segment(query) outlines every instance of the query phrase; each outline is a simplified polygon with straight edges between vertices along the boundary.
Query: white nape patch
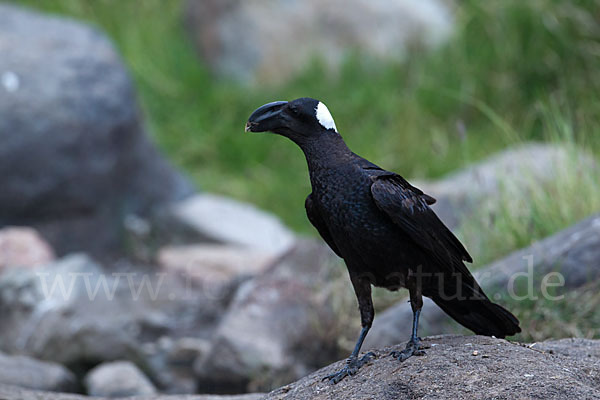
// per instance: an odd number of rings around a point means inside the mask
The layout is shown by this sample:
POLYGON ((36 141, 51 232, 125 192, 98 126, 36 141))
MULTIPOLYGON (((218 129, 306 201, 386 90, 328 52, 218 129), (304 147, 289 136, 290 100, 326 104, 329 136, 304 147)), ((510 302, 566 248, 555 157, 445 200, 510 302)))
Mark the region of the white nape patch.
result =
POLYGON ((316 117, 319 122, 324 128, 328 129, 332 129, 337 132, 336 126, 332 116, 325 104, 321 102, 319 102, 316 109, 316 117))

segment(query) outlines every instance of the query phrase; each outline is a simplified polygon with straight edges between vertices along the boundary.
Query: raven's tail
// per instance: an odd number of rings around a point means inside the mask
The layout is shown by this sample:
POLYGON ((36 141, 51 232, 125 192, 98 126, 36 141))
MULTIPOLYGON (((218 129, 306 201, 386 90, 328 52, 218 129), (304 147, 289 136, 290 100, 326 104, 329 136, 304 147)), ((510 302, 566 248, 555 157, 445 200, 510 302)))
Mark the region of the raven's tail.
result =
POLYGON ((468 282, 462 282, 457 291, 457 284, 451 287, 445 286, 446 292, 440 295, 440 291, 429 291, 424 288, 423 294, 431 299, 445 312, 459 323, 477 334, 502 338, 521 332, 518 319, 511 313, 501 306, 490 301, 475 281, 468 282))

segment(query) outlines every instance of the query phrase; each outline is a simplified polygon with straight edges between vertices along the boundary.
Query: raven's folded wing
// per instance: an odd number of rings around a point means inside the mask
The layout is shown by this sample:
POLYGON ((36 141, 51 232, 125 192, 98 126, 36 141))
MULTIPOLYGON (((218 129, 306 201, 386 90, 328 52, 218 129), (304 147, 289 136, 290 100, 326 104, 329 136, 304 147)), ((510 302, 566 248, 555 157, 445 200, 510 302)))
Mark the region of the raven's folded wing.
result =
MULTIPOLYGON (((472 262, 472 258, 462 244, 429 207, 434 199, 411 185, 403 178, 396 174, 388 174, 375 177, 371 187, 372 196, 378 208, 382 211, 418 245, 429 252, 442 262, 450 259, 454 259, 461 262, 452 264, 458 264, 462 265, 462 261, 472 262)), ((464 272, 471 275, 463 264, 464 272)), ((461 270, 461 266, 453 265, 461 270)))

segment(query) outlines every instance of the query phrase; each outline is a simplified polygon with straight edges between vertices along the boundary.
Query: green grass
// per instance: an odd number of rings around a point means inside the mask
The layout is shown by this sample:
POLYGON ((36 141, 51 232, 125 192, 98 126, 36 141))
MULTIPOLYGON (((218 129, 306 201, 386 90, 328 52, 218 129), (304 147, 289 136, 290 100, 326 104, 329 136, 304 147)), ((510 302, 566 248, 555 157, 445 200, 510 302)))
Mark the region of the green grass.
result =
POLYGON ((585 216, 600 212, 600 164, 594 161, 592 155, 584 151, 572 141, 571 122, 556 117, 560 114, 548 113, 545 128, 551 138, 551 142, 561 146, 566 150, 566 160, 552 180, 541 182, 523 172, 525 184, 514 185, 509 179, 503 182, 497 195, 488 199, 485 205, 476 209, 473 216, 467 219, 459 229, 458 234, 462 241, 469 244, 469 251, 474 257, 476 268, 498 259, 514 250, 526 247, 536 240, 543 239, 552 233, 557 232, 585 216))
POLYGON ((600 339, 600 333, 598 329, 600 322, 600 282, 591 282, 580 289, 553 294, 558 297, 562 295, 559 300, 542 298, 535 300, 510 301, 506 303, 520 318, 523 332, 519 334, 518 340, 522 342, 531 342, 542 341, 548 338, 581 337, 592 339, 600 339))
MULTIPOLYGON (((456 9, 457 30, 448 43, 429 53, 414 48, 404 63, 379 63, 351 55, 337 74, 331 75, 316 62, 286 85, 249 87, 212 77, 194 50, 182 24, 180 0, 121 1, 117 0, 25 0, 16 2, 90 22, 104 29, 115 42, 132 73, 151 133, 161 149, 203 189, 254 203, 278 215, 297 231, 314 234, 304 214, 303 199, 310 190, 305 162, 299 149, 286 139, 273 135, 249 135, 242 133, 246 117, 258 106, 271 100, 311 96, 325 101, 334 116, 339 130, 355 152, 408 178, 436 178, 514 144, 526 141, 553 141, 600 156, 600 23, 600 0, 574 1, 547 0, 461 1, 456 9)), ((577 170, 575 161, 557 181, 538 189, 533 181, 531 194, 513 202, 509 185, 500 197, 492 220, 489 213, 481 215, 458 232, 468 246, 477 239, 474 257, 480 265, 540 239, 600 210, 600 179, 595 172, 577 170)))

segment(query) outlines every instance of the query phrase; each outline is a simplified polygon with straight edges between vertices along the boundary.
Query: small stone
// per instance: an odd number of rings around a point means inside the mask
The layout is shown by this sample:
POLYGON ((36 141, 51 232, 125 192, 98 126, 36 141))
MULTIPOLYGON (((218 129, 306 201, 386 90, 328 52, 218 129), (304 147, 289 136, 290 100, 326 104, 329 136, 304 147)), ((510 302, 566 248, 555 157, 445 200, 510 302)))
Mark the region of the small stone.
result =
POLYGON ((77 381, 75 375, 60 364, 39 360, 25 356, 19 355, 8 355, 0 352, 0 384, 4 384, 13 385, 26 388, 48 391, 72 391, 76 389, 77 385, 77 381))
POLYGON ((472 353, 473 356, 477 356, 479 354, 477 350, 474 350, 472 353))
POLYGON ((89 395, 93 396, 116 397, 120 397, 155 394, 157 390, 147 377, 132 363, 128 361, 105 362, 91 370, 85 377, 85 385, 89 395))
POLYGON ((185 337, 177 340, 173 345, 168 354, 168 360, 170 363, 182 365, 193 365, 193 362, 199 357, 207 353, 210 349, 210 342, 204 339, 185 337))
POLYGON ((0 270, 9 267, 36 267, 50 262, 55 259, 54 252, 50 245, 43 239, 35 229, 28 227, 7 227, 0 230, 0 270))

